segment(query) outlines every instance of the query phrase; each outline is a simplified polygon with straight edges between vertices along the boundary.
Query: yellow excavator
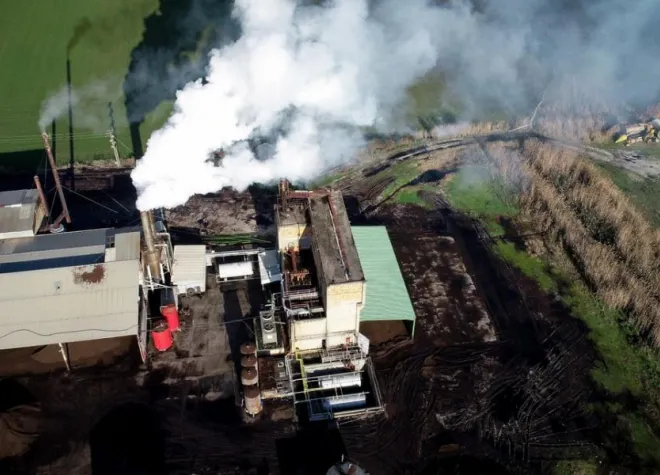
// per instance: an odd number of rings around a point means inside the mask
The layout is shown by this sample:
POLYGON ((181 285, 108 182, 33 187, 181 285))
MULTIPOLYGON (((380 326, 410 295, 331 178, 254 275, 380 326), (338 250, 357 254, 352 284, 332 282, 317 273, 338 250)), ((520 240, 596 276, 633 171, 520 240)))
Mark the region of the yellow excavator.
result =
POLYGON ((650 143, 656 143, 660 142, 660 119, 655 118, 646 123, 635 124, 622 127, 620 132, 614 136, 614 141, 616 144, 629 145, 639 142, 650 143))

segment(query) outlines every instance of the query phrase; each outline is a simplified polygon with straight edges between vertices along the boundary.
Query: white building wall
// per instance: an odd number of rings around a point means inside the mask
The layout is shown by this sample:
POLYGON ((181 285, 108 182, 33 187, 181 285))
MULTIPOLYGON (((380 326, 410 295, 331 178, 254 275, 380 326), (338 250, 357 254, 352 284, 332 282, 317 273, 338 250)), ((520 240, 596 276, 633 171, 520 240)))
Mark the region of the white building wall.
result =
POLYGON ((322 348, 324 339, 326 338, 326 332, 327 318, 312 318, 303 320, 293 320, 290 326, 291 348, 293 349, 306 350, 322 348))
POLYGON ((327 317, 327 331, 328 335, 327 340, 327 346, 331 347, 343 345, 347 343, 347 338, 349 338, 351 343, 355 342, 357 332, 359 328, 358 320, 359 322, 358 305, 356 302, 340 302, 328 308, 327 317))

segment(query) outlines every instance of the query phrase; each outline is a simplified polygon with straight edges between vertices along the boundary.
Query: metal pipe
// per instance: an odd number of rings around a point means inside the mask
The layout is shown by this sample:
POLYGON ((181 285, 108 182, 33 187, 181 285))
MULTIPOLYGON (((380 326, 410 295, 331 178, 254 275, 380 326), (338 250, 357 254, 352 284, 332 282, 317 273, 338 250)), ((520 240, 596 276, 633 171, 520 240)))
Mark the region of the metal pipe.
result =
POLYGON ((159 281, 162 281, 161 269, 158 254, 156 250, 152 224, 150 218, 151 217, 150 213, 146 211, 142 211, 140 214, 146 248, 144 255, 146 262, 151 274, 152 279, 159 281))
POLYGON ((152 232, 152 227, 150 221, 150 217, 149 212, 145 211, 141 211, 140 215, 143 231, 145 243, 148 252, 155 252, 154 236, 152 232))
POLYGON ((60 351, 61 354, 65 363, 67 370, 67 371, 71 371, 70 360, 69 362, 68 345, 66 344, 58 343, 60 351))
POLYGON ((147 212, 149 215, 149 220, 151 227, 151 233, 154 238, 157 234, 157 232, 155 226, 155 217, 152 209, 147 212))
POLYGON ((49 208, 39 177, 35 174, 34 179, 35 186, 43 208, 45 217, 49 217, 50 212, 49 208))
POLYGON ((71 225, 71 219, 66 201, 61 184, 59 175, 51 149, 49 136, 46 132, 42 132, 42 137, 44 141, 44 144, 47 155, 52 171, 56 187, 63 209, 63 213, 67 223, 71 225))

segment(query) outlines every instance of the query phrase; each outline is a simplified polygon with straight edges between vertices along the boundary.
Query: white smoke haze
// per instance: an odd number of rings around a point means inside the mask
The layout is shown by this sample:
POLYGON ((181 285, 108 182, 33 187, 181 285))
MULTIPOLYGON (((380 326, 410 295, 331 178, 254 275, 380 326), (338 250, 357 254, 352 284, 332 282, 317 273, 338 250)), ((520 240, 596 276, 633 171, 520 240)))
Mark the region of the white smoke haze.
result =
POLYGON ((72 107, 78 104, 80 100, 77 94, 73 90, 71 93, 71 97, 69 98, 67 87, 65 86, 58 91, 50 96, 42 102, 38 124, 41 132, 44 132, 46 129, 53 121, 66 114, 70 103, 72 107))
POLYGON ((196 81, 177 93, 174 113, 165 126, 152 135, 132 177, 139 194, 137 208, 173 207, 185 203, 192 194, 214 192, 228 185, 240 190, 255 182, 268 182, 281 177, 296 181, 311 178, 329 168, 351 160, 363 142, 360 131, 367 127, 383 132, 398 132, 396 119, 408 87, 436 67, 446 75, 448 93, 461 101, 461 121, 482 117, 485 110, 500 110, 512 116, 531 113, 544 90, 561 97, 563 84, 568 81, 604 101, 642 101, 660 94, 660 64, 638 52, 660 41, 660 13, 655 0, 624 2, 620 0, 567 1, 559 0, 506 0, 484 3, 478 11, 467 1, 444 2, 440 8, 425 0, 338 0, 303 6, 294 0, 236 0, 234 13, 242 27, 240 40, 211 54, 206 82, 196 81), (247 141, 266 137, 273 141, 272 157, 257 159, 247 141), (206 160, 210 153, 223 148, 226 155, 218 168, 206 160))
POLYGON ((51 123, 67 114, 70 106, 73 110, 73 121, 76 128, 82 128, 101 133, 105 132, 109 127, 107 103, 112 102, 121 97, 121 81, 117 78, 114 79, 96 80, 91 82, 83 87, 72 88, 70 98, 67 86, 62 87, 42 102, 38 124, 41 132, 44 132, 51 123))
POLYGON ((406 27, 403 19, 390 18, 390 25, 371 16, 365 0, 340 0, 327 7, 298 7, 294 0, 270 0, 266 2, 237 0, 236 11, 244 33, 237 42, 212 54, 206 85, 200 81, 190 84, 178 93, 174 113, 164 128, 154 133, 148 142, 145 154, 132 174, 139 195, 138 208, 172 207, 184 204, 192 194, 214 192, 226 186, 243 189, 255 182, 268 182, 283 176, 295 181, 313 177, 328 168, 353 158, 355 150, 363 144, 358 127, 387 126, 387 109, 401 100, 407 86, 435 66, 436 54, 428 34, 406 27), (245 141, 258 136, 266 136, 277 133, 272 159, 257 160, 245 141), (209 153, 222 148, 227 154, 218 168, 207 162, 209 153))

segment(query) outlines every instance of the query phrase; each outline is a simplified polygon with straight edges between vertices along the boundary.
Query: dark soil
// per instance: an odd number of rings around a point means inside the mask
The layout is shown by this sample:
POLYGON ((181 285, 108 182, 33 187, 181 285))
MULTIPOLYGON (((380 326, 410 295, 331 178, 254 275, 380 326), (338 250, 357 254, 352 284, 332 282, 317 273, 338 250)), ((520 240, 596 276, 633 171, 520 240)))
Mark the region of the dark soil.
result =
POLYGON ((554 459, 583 453, 595 422, 586 419, 584 410, 592 393, 588 375, 595 354, 586 338, 586 329, 553 296, 547 295, 532 281, 502 262, 490 252, 488 237, 470 220, 441 209, 431 213, 412 206, 389 206, 368 217, 361 216, 362 222, 384 224, 388 227, 418 317, 416 335, 411 345, 400 342, 392 349, 382 344, 374 349, 373 357, 386 405, 387 419, 348 424, 340 428, 351 454, 373 473, 524 473, 541 471, 551 467, 554 459), (476 285, 475 294, 466 291, 472 281, 476 285), (482 307, 487 310, 488 318, 484 320, 482 307))

